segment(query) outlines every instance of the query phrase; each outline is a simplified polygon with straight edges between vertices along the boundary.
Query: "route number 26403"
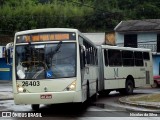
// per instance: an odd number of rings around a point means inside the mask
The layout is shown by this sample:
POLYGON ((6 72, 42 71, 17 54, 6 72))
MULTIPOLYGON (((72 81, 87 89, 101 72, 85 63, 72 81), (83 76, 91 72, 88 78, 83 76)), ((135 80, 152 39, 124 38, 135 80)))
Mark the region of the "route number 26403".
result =
POLYGON ((40 86, 40 81, 22 81, 22 86, 40 86))

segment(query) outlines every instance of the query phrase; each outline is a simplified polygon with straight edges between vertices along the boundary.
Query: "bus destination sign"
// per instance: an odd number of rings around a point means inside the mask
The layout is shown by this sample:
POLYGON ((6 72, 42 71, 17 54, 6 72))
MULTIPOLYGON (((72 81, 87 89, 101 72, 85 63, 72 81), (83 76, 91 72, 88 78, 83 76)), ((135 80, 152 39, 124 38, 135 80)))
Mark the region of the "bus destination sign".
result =
POLYGON ((23 43, 34 42, 38 42, 51 41, 55 41, 70 40, 76 40, 76 34, 72 32, 73 33, 69 32, 71 33, 62 33, 58 32, 56 33, 40 33, 34 34, 20 35, 16 37, 16 43, 23 43))

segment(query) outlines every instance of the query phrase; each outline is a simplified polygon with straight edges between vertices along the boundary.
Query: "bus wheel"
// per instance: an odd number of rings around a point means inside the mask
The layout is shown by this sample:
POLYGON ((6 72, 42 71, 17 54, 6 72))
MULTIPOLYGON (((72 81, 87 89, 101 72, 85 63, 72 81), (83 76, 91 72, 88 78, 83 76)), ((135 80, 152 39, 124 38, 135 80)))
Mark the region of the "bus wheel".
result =
POLYGON ((33 104, 31 106, 33 111, 34 110, 39 110, 39 106, 41 105, 37 104, 33 104))
POLYGON ((127 80, 126 84, 125 93, 128 95, 133 94, 134 85, 132 81, 133 80, 127 80))

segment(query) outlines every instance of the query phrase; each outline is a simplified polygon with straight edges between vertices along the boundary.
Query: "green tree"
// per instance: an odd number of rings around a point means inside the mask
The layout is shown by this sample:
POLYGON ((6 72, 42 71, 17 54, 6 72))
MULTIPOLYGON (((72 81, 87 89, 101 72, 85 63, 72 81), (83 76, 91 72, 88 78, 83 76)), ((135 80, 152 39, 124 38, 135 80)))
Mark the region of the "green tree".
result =
POLYGON ((144 3, 144 4, 137 6, 136 13, 138 14, 136 15, 138 19, 156 19, 160 18, 160 11, 159 7, 156 6, 150 3, 144 3))

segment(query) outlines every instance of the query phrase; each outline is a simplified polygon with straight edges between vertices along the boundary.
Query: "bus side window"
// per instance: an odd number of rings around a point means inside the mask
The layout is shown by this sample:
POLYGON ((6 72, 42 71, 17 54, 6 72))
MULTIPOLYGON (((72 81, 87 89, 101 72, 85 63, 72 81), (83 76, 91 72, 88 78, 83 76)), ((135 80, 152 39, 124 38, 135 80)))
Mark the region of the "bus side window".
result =
POLYGON ((123 51, 122 52, 123 66, 134 66, 134 58, 133 51, 127 51, 125 50, 123 51))
POLYGON ((97 50, 96 48, 95 55, 95 65, 98 65, 98 55, 97 50))
POLYGON ((150 60, 149 52, 143 52, 143 59, 146 60, 150 60))
POLYGON ((105 66, 108 66, 108 51, 106 50, 104 50, 104 54, 105 66))
POLYGON ((121 51, 119 50, 110 50, 112 49, 108 50, 108 55, 109 65, 112 66, 121 66, 122 64, 122 58, 121 51))
POLYGON ((80 50, 80 65, 82 70, 84 68, 86 63, 85 62, 85 51, 83 47, 81 46, 79 46, 80 50))
POLYGON ((88 43, 84 41, 83 42, 86 49, 86 54, 85 58, 86 60, 86 64, 90 65, 88 64, 90 64, 90 47, 88 43))
POLYGON ((97 61, 97 49, 91 44, 87 42, 87 40, 81 37, 78 39, 82 39, 83 41, 84 42, 80 44, 84 44, 83 45, 85 48, 85 55, 84 53, 85 57, 84 55, 85 63, 85 64, 90 65, 94 65, 98 64, 97 61))
POLYGON ((138 66, 143 66, 144 65, 143 61, 143 57, 142 52, 138 52, 136 51, 134 52, 135 60, 135 65, 138 66))

